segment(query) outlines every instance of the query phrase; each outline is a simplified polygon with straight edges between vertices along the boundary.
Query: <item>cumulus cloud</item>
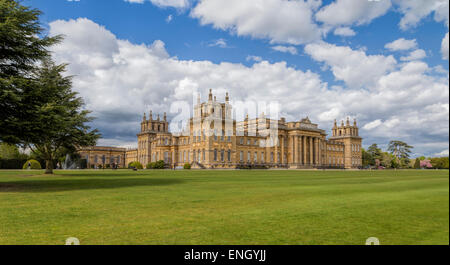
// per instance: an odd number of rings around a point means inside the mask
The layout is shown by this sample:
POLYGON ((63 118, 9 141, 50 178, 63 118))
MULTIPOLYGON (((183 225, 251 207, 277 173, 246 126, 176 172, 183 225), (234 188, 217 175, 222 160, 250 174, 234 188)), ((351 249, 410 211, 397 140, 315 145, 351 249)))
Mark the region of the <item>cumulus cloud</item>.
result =
POLYGON ((334 35, 336 35, 346 37, 355 36, 356 34, 356 32, 350 28, 348 27, 340 27, 334 30, 334 35))
POLYGON ((93 124, 105 135, 100 144, 127 145, 136 141, 136 135, 143 113, 153 109, 154 113, 168 112, 170 118, 177 114, 169 112, 171 104, 181 100, 192 101, 192 91, 199 90, 204 98, 211 87, 219 100, 223 100, 226 91, 230 92, 232 100, 278 101, 281 107, 281 115, 290 120, 298 120, 307 115, 322 128, 330 130, 334 119, 341 119, 348 115, 358 119, 365 145, 375 142, 382 144, 394 139, 401 139, 416 146, 415 152, 433 154, 448 148, 448 116, 449 112, 448 91, 448 75, 441 79, 428 75, 430 69, 426 63, 419 61, 406 62, 397 65, 392 57, 368 55, 360 51, 328 44, 317 44, 309 46, 308 50, 314 58, 330 65, 332 72, 351 85, 347 87, 329 87, 327 83, 322 81, 320 75, 305 69, 293 69, 284 62, 269 63, 263 59, 249 67, 241 64, 223 62, 218 64, 207 61, 180 60, 168 54, 163 41, 157 40, 150 44, 135 44, 120 39, 103 27, 87 19, 50 22, 50 34, 66 34, 65 40, 53 49, 54 58, 59 62, 69 63, 68 74, 74 75, 74 89, 86 100, 87 106, 97 118, 93 124), (357 80, 362 77, 365 83, 370 83, 370 89, 361 89, 357 80))
POLYGON ((322 43, 309 44, 305 46, 305 52, 311 56, 314 60, 325 63, 326 65, 330 67, 336 79, 344 81, 349 87, 356 88, 361 88, 373 86, 378 79, 389 71, 393 70, 397 62, 393 56, 373 55, 367 55, 363 50, 353 50, 349 47, 345 46, 337 46, 329 43, 321 42, 322 43))
POLYGON ((426 57, 426 53, 425 51, 421 49, 418 49, 413 51, 407 56, 403 56, 399 59, 402 61, 409 61, 418 60, 422 59, 426 57))
POLYGON ((449 0, 394 0, 399 10, 403 15, 399 25, 401 29, 406 30, 412 27, 416 27, 420 21, 432 13, 434 13, 434 19, 438 22, 444 22, 448 28, 449 22, 449 0))
POLYGON ((298 44, 307 43, 321 38, 321 31, 317 25, 312 21, 313 11, 320 6, 321 1, 315 0, 303 1, 267 0, 254 0, 250 1, 232 0, 225 1, 221 0, 199 0, 199 3, 195 6, 191 12, 191 16, 200 20, 201 25, 206 25, 211 24, 214 28, 222 30, 227 30, 239 36, 250 36, 254 38, 265 39, 269 39, 273 43, 281 43, 298 44))
POLYGON ((402 38, 401 38, 387 44, 386 43, 385 48, 392 51, 398 51, 409 50, 413 49, 417 47, 417 44, 416 39, 409 40, 402 38))
POLYGON ((289 53, 293 55, 297 55, 298 53, 297 49, 295 47, 291 46, 285 46, 277 45, 279 46, 274 46, 270 48, 273 49, 273 50, 285 53, 289 53))
POLYGON ((442 58, 445 60, 449 60, 449 33, 447 33, 442 41, 441 48, 442 58))
POLYGON ((321 8, 315 15, 316 20, 328 25, 336 26, 347 25, 357 25, 368 24, 374 19, 383 15, 388 11, 391 6, 391 0, 369 1, 339 0, 336 0, 330 4, 321 8))

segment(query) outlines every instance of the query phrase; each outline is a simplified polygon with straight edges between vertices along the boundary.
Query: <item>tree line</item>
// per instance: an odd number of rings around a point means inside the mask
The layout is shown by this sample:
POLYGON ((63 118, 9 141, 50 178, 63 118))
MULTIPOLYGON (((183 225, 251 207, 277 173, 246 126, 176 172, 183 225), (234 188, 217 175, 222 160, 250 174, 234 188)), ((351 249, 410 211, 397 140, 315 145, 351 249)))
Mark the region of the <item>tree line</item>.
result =
POLYGON ((417 169, 424 168, 449 169, 449 157, 430 157, 428 158, 424 157, 410 158, 413 147, 402 141, 390 141, 390 142, 385 152, 375 144, 373 144, 366 149, 362 149, 362 162, 364 168, 387 168, 400 169, 413 168, 417 169), (421 161, 428 162, 426 163, 421 163, 421 161))

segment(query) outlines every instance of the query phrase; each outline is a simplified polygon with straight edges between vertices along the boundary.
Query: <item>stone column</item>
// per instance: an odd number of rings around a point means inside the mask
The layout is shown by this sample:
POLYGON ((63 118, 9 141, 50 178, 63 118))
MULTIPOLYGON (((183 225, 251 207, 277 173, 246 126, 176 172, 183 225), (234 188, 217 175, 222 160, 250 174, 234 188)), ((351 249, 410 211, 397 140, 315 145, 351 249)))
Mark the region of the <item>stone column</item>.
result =
POLYGON ((302 148, 302 140, 303 142, 302 136, 298 136, 299 139, 298 144, 298 150, 299 164, 301 164, 302 166, 303 162, 303 157, 302 153, 303 155, 302 148))
POLYGON ((319 160, 318 158, 318 163, 321 167, 322 163, 322 139, 320 138, 318 138, 318 154, 319 160))
POLYGON ((315 140, 315 164, 318 165, 319 165, 319 138, 316 137, 315 140))
POLYGON ((314 164, 314 160, 313 153, 314 155, 313 149, 314 151, 313 142, 313 137, 309 137, 310 151, 309 156, 310 154, 310 165, 313 165, 314 164))
POLYGON ((307 158, 307 136, 303 136, 303 160, 305 165, 309 164, 308 163, 307 158))
POLYGON ((296 164, 298 164, 299 159, 298 158, 298 136, 294 136, 294 141, 293 148, 292 152, 293 150, 293 155, 294 161, 292 161, 296 164))

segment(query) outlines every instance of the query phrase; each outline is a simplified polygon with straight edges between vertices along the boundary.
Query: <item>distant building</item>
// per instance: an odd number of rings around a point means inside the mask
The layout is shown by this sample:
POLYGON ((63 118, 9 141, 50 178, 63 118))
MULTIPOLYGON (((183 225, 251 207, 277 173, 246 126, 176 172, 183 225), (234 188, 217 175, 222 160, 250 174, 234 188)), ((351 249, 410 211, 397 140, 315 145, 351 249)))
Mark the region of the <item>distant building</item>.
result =
MULTIPOLYGON (((169 124, 165 113, 161 119, 159 114, 155 120, 151 111, 148 119, 144 113, 138 138, 138 148, 130 150, 117 149, 117 153, 111 153, 113 158, 121 154, 122 167, 134 161, 138 161, 144 165, 161 160, 172 167, 182 166, 186 163, 192 164, 194 168, 235 168, 245 166, 263 166, 273 168, 307 169, 312 168, 358 168, 362 166, 362 156, 361 149, 362 139, 359 135, 359 130, 355 121, 351 125, 349 120, 341 122, 340 127, 335 120, 332 130, 332 136, 326 140, 327 134, 307 117, 298 121, 288 122, 283 118, 276 120, 267 119, 263 114, 258 118, 252 119, 246 118, 242 121, 237 122, 231 118, 232 109, 227 92, 224 104, 217 101, 210 90, 208 102, 200 103, 200 98, 194 108, 194 115, 189 121, 189 131, 183 134, 176 134, 169 132, 169 124)), ((112 161, 107 149, 103 148, 105 153, 98 152, 94 148, 89 155, 89 164, 97 165, 98 160, 93 161, 92 155, 104 155, 107 162, 112 161)), ((86 151, 82 150, 82 154, 86 155, 86 151)))

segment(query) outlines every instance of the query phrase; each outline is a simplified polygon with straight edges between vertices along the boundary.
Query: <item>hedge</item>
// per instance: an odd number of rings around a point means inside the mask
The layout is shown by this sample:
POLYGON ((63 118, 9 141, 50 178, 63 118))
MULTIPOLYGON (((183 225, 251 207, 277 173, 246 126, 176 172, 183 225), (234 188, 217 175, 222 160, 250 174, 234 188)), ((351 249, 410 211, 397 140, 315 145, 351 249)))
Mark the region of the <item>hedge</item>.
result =
POLYGON ((41 164, 36 160, 33 159, 29 160, 24 163, 22 168, 25 169, 32 169, 37 170, 42 169, 41 164))
POLYGON ((23 165, 27 160, 25 159, 0 159, 0 169, 22 169, 23 165))
POLYGON ((128 168, 130 168, 143 169, 143 167, 141 163, 137 161, 133 161, 135 162, 131 162, 128 164, 128 168))

